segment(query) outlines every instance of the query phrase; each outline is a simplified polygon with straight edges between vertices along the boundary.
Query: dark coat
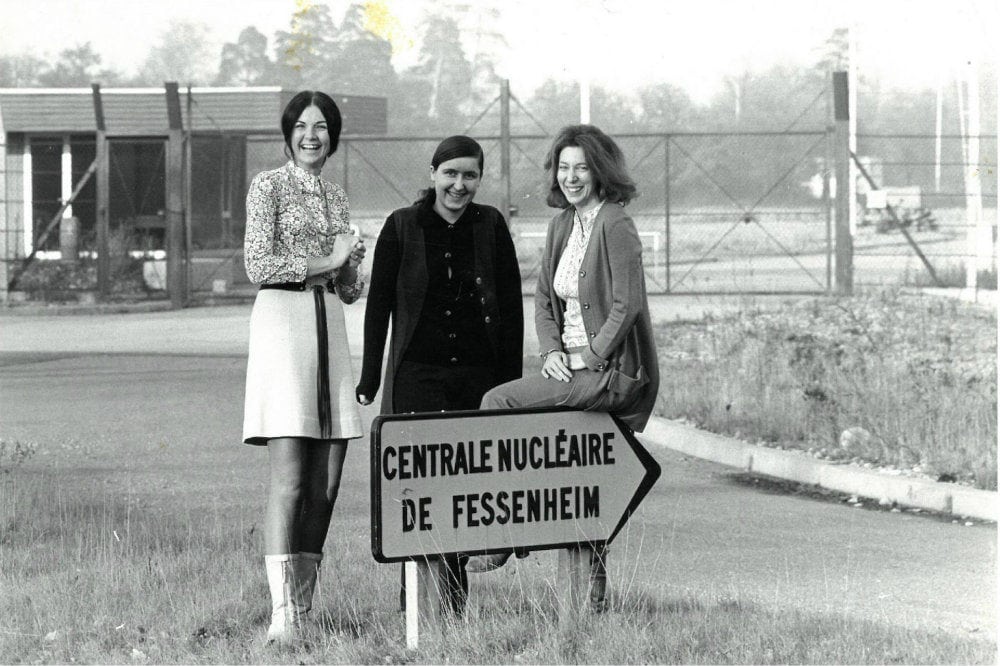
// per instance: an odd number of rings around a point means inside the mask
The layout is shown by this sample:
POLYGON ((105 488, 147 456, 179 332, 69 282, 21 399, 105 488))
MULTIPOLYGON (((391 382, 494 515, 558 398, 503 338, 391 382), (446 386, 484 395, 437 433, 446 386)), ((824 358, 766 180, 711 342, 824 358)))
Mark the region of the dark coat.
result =
MULTIPOLYGON (((386 338, 391 314, 392 331, 380 413, 393 414, 393 386, 395 375, 407 350, 420 317, 427 290, 428 278, 423 228, 420 222, 421 204, 393 211, 387 219, 376 245, 365 315, 363 364, 357 393, 373 398, 378 391, 386 338)), ((513 243, 506 223, 499 211, 492 207, 471 203, 462 220, 473 225, 475 281, 481 307, 480 311, 496 364, 494 369, 498 384, 521 377, 523 361, 523 309, 520 274, 513 243)))
MULTIPOLYGON (((634 223, 622 206, 608 202, 604 204, 597 216, 581 266, 579 280, 579 297, 584 325, 590 339, 589 349, 583 352, 583 358, 590 370, 611 373, 607 382, 608 390, 619 395, 615 396, 613 413, 638 432, 644 428, 655 404, 659 385, 659 369, 647 298, 642 260, 642 246, 634 223)), ((535 321, 540 350, 563 349, 561 338, 565 305, 552 289, 555 272, 572 230, 575 210, 571 207, 555 217, 550 224, 535 297, 535 321)))

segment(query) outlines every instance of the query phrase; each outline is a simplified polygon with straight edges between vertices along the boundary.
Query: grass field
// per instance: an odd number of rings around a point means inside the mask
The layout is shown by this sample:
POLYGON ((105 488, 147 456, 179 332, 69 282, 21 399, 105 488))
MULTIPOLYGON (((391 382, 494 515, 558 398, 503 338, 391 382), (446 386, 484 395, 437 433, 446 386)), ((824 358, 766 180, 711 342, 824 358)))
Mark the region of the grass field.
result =
POLYGON ((944 475, 981 488, 997 489, 997 312, 949 300, 885 290, 849 299, 807 301, 794 308, 765 312, 751 308, 714 320, 669 325, 659 331, 662 381, 660 407, 663 416, 686 419, 709 430, 775 446, 803 449, 825 458, 889 466, 937 477, 944 475))
MULTIPOLYGON (((700 586, 680 577, 645 577, 640 568, 659 571, 671 536, 641 526, 623 536, 611 568, 611 612, 589 617, 575 632, 559 632, 554 557, 533 556, 476 581, 467 618, 449 623, 443 635, 423 638, 419 651, 405 650, 403 618, 394 611, 395 571, 371 558, 365 452, 353 452, 331 532, 317 604, 317 623, 299 649, 272 650, 262 645, 268 602, 261 566, 259 525, 265 454, 229 443, 240 411, 239 360, 181 359, 159 374, 155 360, 132 358, 127 370, 137 382, 134 412, 143 415, 141 430, 125 418, 98 418, 87 431, 72 417, 28 423, 38 438, 0 439, 0 663, 381 663, 930 663, 997 663, 997 644, 992 632, 947 630, 851 612, 839 597, 852 588, 833 572, 848 571, 854 580, 863 574, 817 553, 801 570, 823 573, 816 592, 835 610, 811 612, 784 600, 780 578, 768 579, 776 603, 729 588, 722 570, 700 586), (192 381, 229 368, 224 384, 192 381), (190 423, 177 424, 173 410, 192 415, 190 423)), ((757 442, 808 449, 827 458, 916 468, 924 474, 954 474, 959 481, 996 488, 996 314, 957 303, 888 291, 850 299, 808 302, 776 312, 747 307, 735 315, 705 321, 664 325, 658 332, 663 373, 660 413, 757 442), (840 434, 851 427, 860 429, 841 447, 840 434)), ((105 361, 95 361, 94 395, 81 395, 83 413, 122 394, 105 361)), ((60 383, 72 385, 79 372, 55 364, 60 383)), ((774 555, 782 575, 796 576, 785 560, 781 551, 774 555)), ((51 384, 25 385, 47 397, 51 384)), ((688 499, 696 506, 706 499, 693 491, 688 499)))
POLYGON ((842 614, 813 614, 794 609, 779 611, 729 593, 693 590, 679 595, 672 580, 638 590, 627 569, 614 571, 611 611, 586 618, 574 632, 559 631, 552 562, 533 558, 504 575, 492 575, 474 596, 466 618, 447 623, 442 634, 423 636, 419 651, 406 651, 402 618, 390 602, 392 577, 370 559, 362 510, 352 502, 340 507, 329 547, 335 560, 326 564, 315 604, 319 613, 303 644, 295 648, 264 647, 261 635, 267 620, 267 595, 260 569, 259 540, 251 523, 232 518, 246 513, 209 502, 165 510, 73 480, 55 491, 16 471, 0 480, 0 498, 5 525, 0 557, 3 566, 0 631, 0 663, 300 663, 406 664, 411 663, 704 663, 762 664, 815 663, 996 663, 996 645, 990 638, 887 625, 842 614))

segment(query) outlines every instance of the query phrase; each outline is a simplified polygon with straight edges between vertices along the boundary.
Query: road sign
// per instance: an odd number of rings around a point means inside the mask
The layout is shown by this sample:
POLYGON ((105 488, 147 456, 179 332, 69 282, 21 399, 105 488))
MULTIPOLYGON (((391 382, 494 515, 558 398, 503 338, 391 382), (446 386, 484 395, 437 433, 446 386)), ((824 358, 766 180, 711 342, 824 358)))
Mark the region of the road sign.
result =
POLYGON ((544 410, 476 411, 380 416, 372 424, 372 548, 376 561, 391 562, 422 556, 462 552, 483 553, 515 549, 538 550, 612 540, 658 478, 661 468, 621 421, 607 413, 548 409, 544 410))

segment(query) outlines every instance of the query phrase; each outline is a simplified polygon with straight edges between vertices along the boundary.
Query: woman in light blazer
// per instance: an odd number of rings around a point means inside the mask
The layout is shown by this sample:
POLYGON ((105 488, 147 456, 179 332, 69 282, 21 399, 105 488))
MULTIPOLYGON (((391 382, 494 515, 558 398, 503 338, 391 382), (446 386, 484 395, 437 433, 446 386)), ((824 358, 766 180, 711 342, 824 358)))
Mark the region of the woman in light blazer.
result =
MULTIPOLYGON (((544 165, 548 175, 548 205, 564 209, 550 222, 535 298, 535 324, 543 363, 542 372, 503 384, 487 392, 480 406, 484 409, 538 408, 555 406, 613 413, 636 432, 644 429, 657 398, 659 374, 642 264, 642 247, 635 224, 623 208, 636 194, 635 185, 626 171, 623 153, 610 137, 593 125, 574 125, 561 129, 549 151, 544 165)), ((606 606, 606 548, 592 557, 591 605, 599 611, 606 606)), ((510 555, 475 557, 466 568, 473 572, 489 571, 502 565, 510 555)))

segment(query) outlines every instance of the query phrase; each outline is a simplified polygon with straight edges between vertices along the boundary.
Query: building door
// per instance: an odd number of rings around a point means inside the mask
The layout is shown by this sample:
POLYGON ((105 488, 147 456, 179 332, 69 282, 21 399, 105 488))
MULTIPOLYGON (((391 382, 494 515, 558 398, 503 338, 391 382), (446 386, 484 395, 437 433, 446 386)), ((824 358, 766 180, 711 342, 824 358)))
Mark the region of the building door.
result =
POLYGON ((165 172, 166 141, 162 138, 115 138, 108 141, 109 176, 108 193, 109 241, 112 253, 118 248, 127 251, 151 252, 166 249, 165 172))

